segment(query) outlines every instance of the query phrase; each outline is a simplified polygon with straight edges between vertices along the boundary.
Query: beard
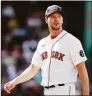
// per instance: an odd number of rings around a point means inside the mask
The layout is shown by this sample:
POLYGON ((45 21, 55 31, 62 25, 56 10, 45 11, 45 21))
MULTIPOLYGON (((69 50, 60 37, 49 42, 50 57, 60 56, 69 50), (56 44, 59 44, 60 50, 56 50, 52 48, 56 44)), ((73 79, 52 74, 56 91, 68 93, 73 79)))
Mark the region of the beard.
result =
POLYGON ((59 30, 61 26, 56 26, 58 25, 54 26, 52 26, 50 27, 54 30, 59 30))
POLYGON ((57 30, 56 31, 60 29, 62 25, 58 22, 53 22, 52 26, 51 24, 51 29, 53 30, 57 30))

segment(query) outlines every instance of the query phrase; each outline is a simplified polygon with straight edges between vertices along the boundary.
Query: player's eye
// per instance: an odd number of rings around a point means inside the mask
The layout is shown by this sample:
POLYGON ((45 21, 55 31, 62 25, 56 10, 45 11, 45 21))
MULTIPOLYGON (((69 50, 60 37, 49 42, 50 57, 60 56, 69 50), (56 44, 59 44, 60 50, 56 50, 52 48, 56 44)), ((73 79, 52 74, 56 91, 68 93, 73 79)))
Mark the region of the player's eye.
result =
POLYGON ((51 16, 51 19, 57 18, 55 16, 51 16))
POLYGON ((51 16, 51 19, 60 19, 61 17, 61 15, 57 15, 59 16, 51 16))

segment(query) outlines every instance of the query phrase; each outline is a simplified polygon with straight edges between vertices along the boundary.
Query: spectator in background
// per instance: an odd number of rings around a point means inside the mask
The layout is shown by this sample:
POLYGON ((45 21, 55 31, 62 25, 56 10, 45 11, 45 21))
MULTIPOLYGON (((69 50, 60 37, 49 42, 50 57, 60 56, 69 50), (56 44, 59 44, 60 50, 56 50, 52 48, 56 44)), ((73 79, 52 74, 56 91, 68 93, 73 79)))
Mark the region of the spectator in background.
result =
POLYGON ((16 65, 15 67, 16 61, 17 60, 13 57, 12 57, 11 53, 7 53, 7 55, 3 58, 2 59, 2 65, 3 63, 6 67, 9 79, 10 80, 14 79, 17 75, 16 70, 16 65))
POLYGON ((14 44, 11 50, 12 57, 13 57, 17 59, 20 55, 22 53, 22 49, 21 49, 20 45, 16 44, 14 44))
POLYGON ((26 67, 27 69, 27 65, 28 66, 26 61, 23 55, 23 53, 20 53, 18 59, 17 57, 16 66, 16 70, 19 75, 26 67))
POLYGON ((25 60, 26 58, 27 63, 30 64, 31 60, 35 50, 36 50, 37 45, 37 41, 33 38, 30 37, 32 36, 28 36, 28 39, 23 42, 22 45, 23 52, 24 54, 23 53, 25 60))
POLYGON ((1 70, 1 74, 2 80, 1 78, 2 85, 1 83, 1 88, 3 88, 3 85, 8 79, 7 67, 4 63, 3 61, 5 57, 6 58, 8 54, 8 51, 6 49, 2 49, 1 54, 2 54, 1 57, 2 62, 1 65, 2 63, 1 70))

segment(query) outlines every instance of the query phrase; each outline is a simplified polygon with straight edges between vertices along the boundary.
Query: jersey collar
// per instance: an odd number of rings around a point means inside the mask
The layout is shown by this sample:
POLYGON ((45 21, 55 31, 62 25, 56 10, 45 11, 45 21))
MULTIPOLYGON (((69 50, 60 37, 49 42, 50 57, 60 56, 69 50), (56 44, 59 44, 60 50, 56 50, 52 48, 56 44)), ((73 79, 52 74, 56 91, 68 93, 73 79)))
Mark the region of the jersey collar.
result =
POLYGON ((60 38, 65 34, 67 33, 64 29, 56 38, 52 39, 51 40, 50 34, 47 38, 49 43, 50 42, 52 43, 58 40, 60 38))

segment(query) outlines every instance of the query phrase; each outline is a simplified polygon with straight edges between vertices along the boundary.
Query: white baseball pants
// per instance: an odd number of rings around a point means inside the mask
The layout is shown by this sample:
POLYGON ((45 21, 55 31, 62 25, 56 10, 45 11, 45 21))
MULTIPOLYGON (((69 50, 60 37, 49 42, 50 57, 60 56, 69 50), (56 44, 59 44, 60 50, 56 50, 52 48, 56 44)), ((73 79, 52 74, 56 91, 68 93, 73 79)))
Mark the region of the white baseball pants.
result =
POLYGON ((75 90, 75 84, 73 83, 69 83, 71 84, 66 84, 63 86, 58 86, 58 85, 55 87, 47 89, 48 88, 44 88, 44 94, 45 96, 52 95, 81 95, 81 93, 75 90))

